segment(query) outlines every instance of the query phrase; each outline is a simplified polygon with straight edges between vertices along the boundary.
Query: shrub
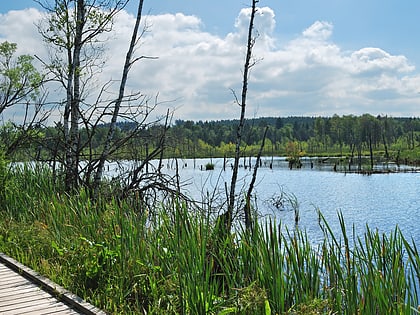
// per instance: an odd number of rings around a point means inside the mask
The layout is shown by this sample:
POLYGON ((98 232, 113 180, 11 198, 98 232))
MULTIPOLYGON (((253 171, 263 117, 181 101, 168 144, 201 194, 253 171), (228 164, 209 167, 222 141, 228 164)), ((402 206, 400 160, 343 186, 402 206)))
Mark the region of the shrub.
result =
POLYGON ((205 166, 205 170, 207 171, 208 170, 214 170, 215 165, 212 163, 207 163, 205 166))

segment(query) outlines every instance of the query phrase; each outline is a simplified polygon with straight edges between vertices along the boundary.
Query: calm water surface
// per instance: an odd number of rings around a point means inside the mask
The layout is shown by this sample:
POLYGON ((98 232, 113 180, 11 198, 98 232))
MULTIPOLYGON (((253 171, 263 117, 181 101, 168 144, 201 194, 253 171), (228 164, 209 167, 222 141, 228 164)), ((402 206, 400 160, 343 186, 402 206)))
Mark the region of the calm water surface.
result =
MULTIPOLYGON (((354 225, 356 233, 362 233, 367 224, 370 228, 388 233, 398 226, 408 238, 414 237, 416 244, 420 244, 420 173, 398 173, 366 175, 332 172, 331 167, 322 169, 316 166, 312 169, 308 166, 298 170, 290 170, 286 167, 280 167, 259 167, 255 190, 258 209, 264 215, 269 215, 291 228, 294 228, 294 213, 289 206, 277 208, 273 205, 272 200, 278 198, 282 193, 295 198, 298 203, 300 214, 299 226, 307 231, 309 238, 315 242, 322 239, 322 233, 319 227, 317 209, 321 211, 335 232, 340 232, 337 212, 342 212, 349 232, 354 225)), ((195 198, 199 199, 208 192, 216 190, 225 196, 224 189, 225 181, 230 183, 231 173, 230 166, 223 171, 223 159, 212 159, 211 162, 216 165, 214 171, 205 171, 200 169, 211 159, 199 159, 195 160, 178 160, 180 178, 186 185, 183 189, 195 198)), ((253 173, 248 169, 241 168, 239 173, 238 192, 243 186, 246 190, 253 173)), ((167 172, 173 173, 173 161, 168 161, 165 168, 167 172)))

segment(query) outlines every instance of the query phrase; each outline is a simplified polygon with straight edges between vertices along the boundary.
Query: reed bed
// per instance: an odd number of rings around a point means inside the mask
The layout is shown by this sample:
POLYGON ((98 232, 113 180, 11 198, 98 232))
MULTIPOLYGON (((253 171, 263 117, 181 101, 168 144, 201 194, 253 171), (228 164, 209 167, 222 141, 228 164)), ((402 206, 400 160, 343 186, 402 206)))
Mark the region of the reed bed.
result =
POLYGON ((175 199, 161 204, 160 209, 138 209, 130 203, 109 198, 92 202, 84 190, 70 197, 62 192, 62 187, 52 180, 48 170, 41 168, 34 169, 23 166, 10 171, 3 184, 4 190, 1 207, 0 250, 31 267, 111 314, 363 314, 417 314, 419 301, 420 260, 417 245, 404 237, 397 227, 392 233, 386 234, 367 228, 363 235, 355 235, 354 230, 348 231, 342 216, 338 214, 341 230, 340 235, 335 235, 320 212, 320 224, 325 236, 322 243, 313 245, 303 230, 291 229, 272 219, 255 222, 253 232, 238 228, 233 233, 225 234, 211 215, 191 210, 190 206, 175 199))

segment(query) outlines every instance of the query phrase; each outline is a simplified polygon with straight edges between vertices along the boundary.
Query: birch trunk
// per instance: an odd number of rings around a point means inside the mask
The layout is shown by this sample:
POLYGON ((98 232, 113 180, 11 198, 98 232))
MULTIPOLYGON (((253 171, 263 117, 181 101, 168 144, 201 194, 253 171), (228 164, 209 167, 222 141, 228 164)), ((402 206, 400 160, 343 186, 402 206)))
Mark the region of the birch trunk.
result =
POLYGON ((76 17, 76 25, 74 41, 74 47, 72 60, 69 60, 69 66, 70 70, 69 77, 69 81, 70 85, 67 86, 67 104, 70 104, 70 109, 66 108, 70 114, 70 128, 68 138, 68 142, 66 163, 66 189, 69 191, 75 189, 78 187, 79 149, 79 127, 80 105, 80 80, 81 70, 80 57, 83 44, 82 38, 85 21, 85 5, 84 0, 77 0, 76 17))

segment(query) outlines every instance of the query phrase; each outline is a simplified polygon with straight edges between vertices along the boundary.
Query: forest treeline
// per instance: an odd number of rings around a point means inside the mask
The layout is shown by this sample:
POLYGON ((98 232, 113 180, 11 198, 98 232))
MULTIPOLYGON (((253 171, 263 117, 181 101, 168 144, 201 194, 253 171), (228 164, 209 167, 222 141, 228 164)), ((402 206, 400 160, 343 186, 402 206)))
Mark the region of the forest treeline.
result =
MULTIPOLYGON (((371 150, 386 160, 400 160, 412 164, 420 164, 420 118, 374 116, 366 114, 360 116, 351 115, 327 117, 266 117, 249 119, 245 121, 242 154, 246 156, 254 155, 259 151, 266 127, 267 131, 263 153, 267 156, 274 155, 291 157, 323 155, 335 156, 364 154, 369 155, 371 150)), ((168 129, 162 125, 153 125, 131 138, 113 154, 112 159, 144 159, 163 140, 158 136, 165 130, 164 149, 161 156, 180 158, 209 157, 231 157, 234 153, 238 120, 201 121, 183 120, 175 120, 168 129)), ((60 125, 34 129, 32 141, 21 147, 17 156, 23 158, 29 157, 39 160, 54 160, 57 156, 50 156, 55 153, 59 155, 63 152, 60 125)), ((91 142, 86 154, 100 150, 106 136, 107 125, 103 124, 97 128, 96 132, 92 135, 82 129, 80 142, 91 142)), ((129 122, 119 122, 114 142, 122 141, 137 125, 129 122)), ((13 137, 18 137, 17 133, 9 132, 12 128, 2 127, 0 134, 1 139, 9 138, 9 143, 13 143, 13 137)))
MULTIPOLYGON (((262 155, 269 156, 274 155, 291 157, 325 155, 331 156, 356 155, 360 152, 368 156, 371 150, 385 159, 414 164, 420 164, 420 118, 376 116, 365 114, 361 116, 352 115, 327 117, 268 117, 248 119, 245 124, 242 155, 247 156, 256 155, 261 145, 265 129, 268 128, 262 155)), ((205 121, 175 120, 168 129, 163 125, 153 125, 132 137, 113 154, 111 159, 144 159, 163 140, 158 136, 165 132, 163 157, 185 158, 234 156, 236 131, 238 120, 205 121)), ((64 152, 61 126, 40 127, 32 129, 30 141, 19 140, 19 133, 11 124, 0 128, 0 139, 5 143, 20 145, 17 151, 14 147, 13 160, 57 160, 57 156, 64 152)), ((85 150, 87 155, 93 155, 101 150, 101 145, 107 135, 107 124, 100 125, 93 135, 82 129, 80 141, 92 144, 85 150)), ((135 123, 119 121, 114 142, 125 140, 127 134, 137 127, 135 123)))
MULTIPOLYGON (((267 132, 262 155, 274 155, 294 157, 308 155, 354 155, 360 151, 363 152, 372 150, 391 160, 404 159, 411 163, 419 163, 420 127, 420 120, 416 118, 392 118, 385 116, 374 116, 367 114, 360 116, 350 115, 346 116, 320 117, 270 117, 247 119, 244 127, 243 148, 243 155, 255 155, 259 150, 266 127, 267 132)), ((165 156, 186 158, 201 157, 213 157, 232 156, 235 148, 234 144, 236 137, 237 120, 202 121, 176 120, 167 132, 166 149, 165 156)), ((146 137, 129 148, 146 148, 148 142, 146 137)), ((130 123, 120 123, 119 130, 122 134, 132 127, 130 123)), ((151 140, 159 127, 155 126, 148 131, 151 140)))
MULTIPOLYGON (((264 155, 294 155, 342 154, 354 153, 358 150, 379 150, 390 159, 392 153, 404 152, 405 156, 415 160, 420 158, 415 153, 419 146, 420 140, 420 120, 416 118, 393 118, 385 116, 373 116, 367 113, 361 116, 350 115, 346 116, 320 117, 269 117, 248 119, 245 124, 243 142, 245 150, 250 154, 257 151, 263 138, 265 128, 268 127, 264 151, 264 155)), ((170 134, 176 143, 177 153, 189 156, 229 155, 232 151, 232 144, 236 136, 237 120, 205 121, 195 122, 191 121, 177 120, 170 130, 170 134)))

